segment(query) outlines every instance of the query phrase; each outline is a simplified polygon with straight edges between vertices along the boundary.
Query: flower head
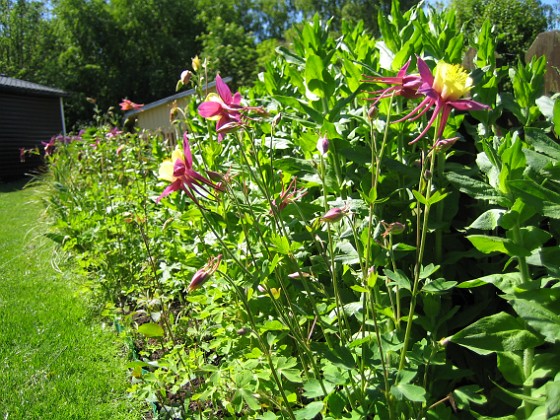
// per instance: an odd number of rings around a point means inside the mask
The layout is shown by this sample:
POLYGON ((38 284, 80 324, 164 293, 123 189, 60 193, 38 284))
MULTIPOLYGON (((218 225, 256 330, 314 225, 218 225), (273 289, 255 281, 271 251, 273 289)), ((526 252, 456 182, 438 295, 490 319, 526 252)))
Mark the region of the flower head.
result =
POLYGON ((203 285, 207 281, 211 275, 215 273, 219 266, 222 258, 221 253, 216 257, 211 257, 205 265, 194 274, 190 283, 187 289, 189 293, 197 289, 203 285))
POLYGON ((170 185, 166 188, 158 198, 157 202, 172 192, 180 190, 184 191, 193 201, 197 201, 194 193, 202 195, 213 195, 207 188, 215 189, 216 186, 209 180, 204 177, 193 169, 193 160, 187 133, 185 132, 183 138, 183 150, 177 149, 173 152, 170 160, 166 160, 160 165, 159 172, 159 177, 164 180, 169 181, 170 185))
POLYGON ((222 141, 225 134, 243 126, 243 112, 252 111, 263 114, 267 114, 262 108, 242 106, 241 103, 242 98, 239 92, 232 94, 230 89, 220 76, 216 75, 216 89, 217 93, 212 93, 208 94, 204 102, 198 106, 198 111, 201 116, 208 119, 217 121, 216 126, 216 130, 218 134, 218 141, 222 141))
POLYGON ((133 102, 128 99, 123 99, 121 103, 120 102, 120 107, 122 111, 137 110, 143 107, 145 105, 143 104, 138 104, 133 102))
POLYGON ((448 64, 440 61, 436 67, 434 76, 428 66, 422 59, 418 57, 417 64, 421 79, 423 80, 422 86, 418 89, 418 93, 425 96, 418 106, 414 108, 411 112, 404 117, 395 122, 401 122, 407 120, 413 121, 419 118, 426 113, 429 109, 434 108, 433 112, 426 126, 420 134, 408 144, 413 144, 424 136, 435 122, 438 116, 440 117, 436 135, 438 139, 442 135, 449 116, 452 109, 462 110, 460 111, 483 110, 489 109, 491 107, 468 98, 462 97, 468 94, 472 86, 472 80, 463 68, 457 65, 448 64))
POLYGON ((232 130, 241 125, 241 115, 240 111, 242 107, 240 104, 242 98, 239 91, 232 95, 231 91, 227 85, 218 74, 216 77, 216 87, 217 93, 210 93, 202 104, 199 105, 198 110, 200 115, 205 118, 217 121, 216 130, 218 133, 218 139, 220 142, 223 138, 223 134, 232 130))

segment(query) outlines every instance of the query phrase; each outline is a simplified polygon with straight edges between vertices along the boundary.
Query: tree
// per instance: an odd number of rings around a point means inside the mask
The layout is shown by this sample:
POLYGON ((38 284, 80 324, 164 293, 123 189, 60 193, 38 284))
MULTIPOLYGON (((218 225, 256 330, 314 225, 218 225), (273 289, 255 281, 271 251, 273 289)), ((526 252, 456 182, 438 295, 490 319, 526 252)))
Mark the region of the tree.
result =
POLYGON ((8 0, 0 0, 0 68, 1 72, 15 78, 31 78, 36 79, 36 74, 43 63, 39 47, 45 27, 43 18, 45 7, 42 1, 8 0))
POLYGON ((496 51, 502 58, 505 63, 514 64, 519 57, 523 57, 525 52, 538 34, 546 29, 548 24, 546 10, 540 0, 452 0, 451 7, 455 10, 458 24, 471 36, 477 35, 484 21, 488 20, 494 25, 497 38, 496 51))

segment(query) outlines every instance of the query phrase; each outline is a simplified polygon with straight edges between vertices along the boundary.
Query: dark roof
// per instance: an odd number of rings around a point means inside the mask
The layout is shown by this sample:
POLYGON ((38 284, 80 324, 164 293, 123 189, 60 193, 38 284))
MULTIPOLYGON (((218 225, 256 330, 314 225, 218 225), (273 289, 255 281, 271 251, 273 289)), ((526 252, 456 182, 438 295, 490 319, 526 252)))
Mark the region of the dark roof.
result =
POLYGON ((63 90, 42 85, 1 75, 0 76, 0 92, 7 92, 46 96, 54 96, 58 97, 67 95, 67 93, 63 90))
MULTIPOLYGON (((169 103, 173 102, 175 100, 188 96, 190 96, 196 93, 196 89, 188 89, 190 90, 180 92, 153 102, 146 104, 141 108, 137 110, 131 110, 124 113, 124 118, 125 120, 130 117, 138 114, 144 111, 169 103)), ((211 81, 205 86, 209 89, 215 88, 215 81, 211 81)), ((226 83, 230 82, 233 79, 230 77, 226 77, 222 79, 226 83)))

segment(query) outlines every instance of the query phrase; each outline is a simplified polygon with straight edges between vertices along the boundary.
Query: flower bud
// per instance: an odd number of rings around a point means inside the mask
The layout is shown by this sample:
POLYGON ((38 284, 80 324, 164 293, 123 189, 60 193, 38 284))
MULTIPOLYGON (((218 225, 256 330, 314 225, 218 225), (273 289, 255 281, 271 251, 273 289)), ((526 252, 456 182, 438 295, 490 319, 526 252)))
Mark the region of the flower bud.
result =
POLYGON ((187 85, 190 81, 193 75, 193 74, 190 70, 186 70, 181 73, 180 79, 183 84, 183 85, 187 85))
POLYGON ((378 112, 377 106, 373 105, 369 108, 369 109, 367 114, 369 119, 374 119, 378 112))
POLYGON ((195 72, 199 70, 201 66, 201 61, 197 54, 192 60, 192 67, 195 72))
POLYGON ((333 208, 327 211, 320 219, 322 222, 331 223, 337 222, 341 220, 348 212, 348 208, 349 207, 345 206, 341 208, 333 208))
POLYGON ((327 152, 329 148, 329 141, 327 137, 323 136, 318 139, 317 146, 317 150, 323 155, 325 155, 327 152))
POLYGON ((206 265, 205 265, 194 274, 190 283, 187 289, 189 293, 197 289, 203 285, 209 278, 218 268, 222 258, 220 253, 217 257, 211 257, 206 265))

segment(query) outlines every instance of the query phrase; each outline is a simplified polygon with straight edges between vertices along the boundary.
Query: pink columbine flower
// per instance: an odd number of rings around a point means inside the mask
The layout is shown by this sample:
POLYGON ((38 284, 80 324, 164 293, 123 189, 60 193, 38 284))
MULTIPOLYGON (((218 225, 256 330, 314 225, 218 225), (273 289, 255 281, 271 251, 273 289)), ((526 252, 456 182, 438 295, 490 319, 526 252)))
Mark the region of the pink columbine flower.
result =
POLYGON ((240 105, 242 97, 239 91, 232 95, 231 91, 227 85, 218 74, 215 81, 217 93, 210 93, 202 104, 199 104, 198 111, 201 116, 208 119, 217 121, 216 130, 218 133, 218 141, 222 141, 224 134, 236 128, 241 125, 241 115, 240 111, 244 108, 240 105))
POLYGON ((183 136, 183 150, 177 149, 174 151, 170 160, 165 160, 160 166, 159 173, 159 177, 171 183, 162 193, 155 202, 159 202, 164 197, 175 191, 181 190, 185 192, 190 199, 197 202, 194 192, 204 196, 213 194, 207 188, 216 189, 216 185, 204 177, 193 169, 193 160, 187 133, 185 132, 183 136))
POLYGON ((219 266, 222 258, 221 253, 216 257, 211 257, 205 265, 194 274, 190 283, 187 289, 189 293, 199 288, 209 279, 211 275, 215 273, 219 266))
POLYGON ((418 69, 423 83, 417 92, 425 97, 410 113, 395 122, 401 122, 406 120, 413 121, 419 118, 427 112, 430 108, 434 108, 433 112, 426 126, 420 134, 408 144, 414 144, 424 136, 435 122, 438 116, 440 116, 439 125, 437 128, 436 136, 439 140, 443 132, 452 108, 462 111, 483 110, 491 109, 486 105, 464 97, 467 95, 472 87, 472 80, 461 66, 449 64, 441 61, 436 65, 435 74, 432 73, 427 65, 422 59, 418 57, 417 62, 418 69))
POLYGON ((143 107, 145 105, 143 104, 138 104, 133 102, 128 99, 124 98, 120 104, 121 111, 137 110, 143 107))
POLYGON ((218 74, 216 77, 216 87, 217 93, 209 93, 205 101, 198 106, 198 111, 201 116, 208 119, 217 121, 216 128, 218 135, 218 142, 222 141, 225 134, 243 126, 243 112, 252 111, 262 114, 267 114, 261 107, 249 107, 241 105, 242 96, 239 92, 232 94, 229 88, 218 74))

